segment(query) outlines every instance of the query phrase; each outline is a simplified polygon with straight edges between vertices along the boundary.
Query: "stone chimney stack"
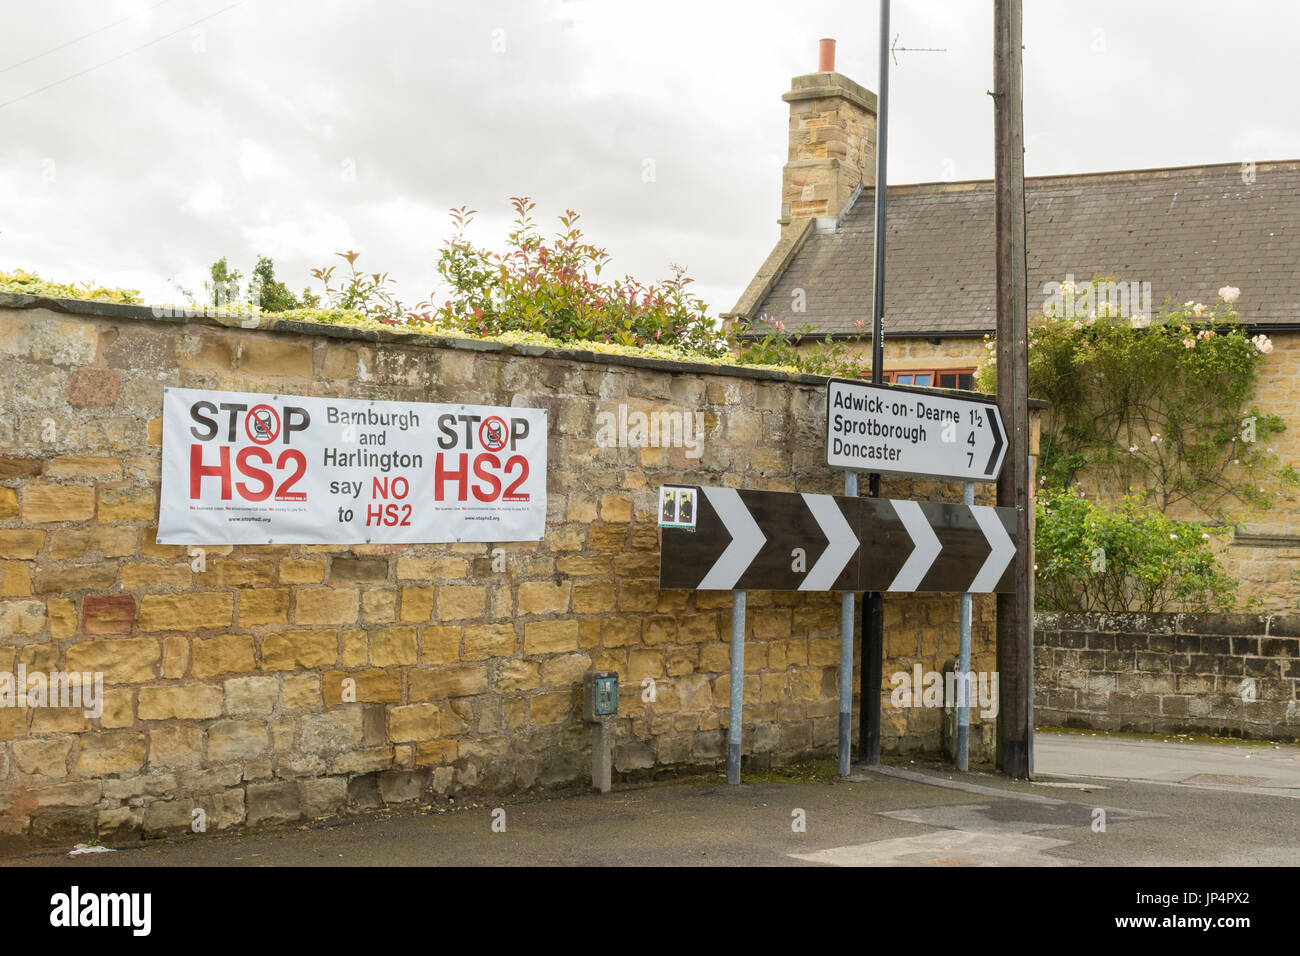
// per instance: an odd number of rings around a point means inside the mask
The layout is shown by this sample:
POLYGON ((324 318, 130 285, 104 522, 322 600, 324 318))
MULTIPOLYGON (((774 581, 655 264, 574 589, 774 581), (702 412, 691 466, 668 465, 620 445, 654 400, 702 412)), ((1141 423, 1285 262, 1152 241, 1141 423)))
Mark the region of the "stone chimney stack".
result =
POLYGON ((780 223, 783 229, 791 223, 811 218, 838 217, 859 186, 874 186, 877 103, 876 95, 834 70, 835 40, 822 38, 819 45, 819 72, 793 77, 791 89, 781 98, 790 104, 789 151, 783 175, 780 223))

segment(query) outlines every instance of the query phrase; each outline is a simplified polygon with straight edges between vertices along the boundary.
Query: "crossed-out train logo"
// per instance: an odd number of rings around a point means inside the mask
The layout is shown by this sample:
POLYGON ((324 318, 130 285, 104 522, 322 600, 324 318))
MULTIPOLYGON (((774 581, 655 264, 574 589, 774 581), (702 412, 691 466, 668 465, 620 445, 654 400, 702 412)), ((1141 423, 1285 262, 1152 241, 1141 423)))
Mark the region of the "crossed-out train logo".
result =
POLYGON ((276 439, 280 432, 280 421, 279 414, 270 405, 260 404, 251 408, 245 419, 245 430, 249 438, 256 443, 262 445, 268 444, 276 439))
POLYGON ((285 405, 280 411, 265 402, 250 407, 247 403, 200 400, 189 405, 189 416, 193 423, 189 430, 193 442, 190 447, 189 499, 201 499, 204 479, 216 479, 220 484, 220 500, 231 501, 236 494, 245 501, 260 502, 274 496, 275 501, 304 501, 307 493, 295 487, 306 473, 307 461, 302 450, 290 447, 295 434, 306 431, 312 420, 305 408, 285 405), (232 444, 240 440, 241 426, 243 435, 255 444, 237 449, 232 464, 232 444), (227 442, 218 446, 214 460, 204 452, 213 442, 227 442), (277 454, 269 447, 278 440, 283 447, 277 454))

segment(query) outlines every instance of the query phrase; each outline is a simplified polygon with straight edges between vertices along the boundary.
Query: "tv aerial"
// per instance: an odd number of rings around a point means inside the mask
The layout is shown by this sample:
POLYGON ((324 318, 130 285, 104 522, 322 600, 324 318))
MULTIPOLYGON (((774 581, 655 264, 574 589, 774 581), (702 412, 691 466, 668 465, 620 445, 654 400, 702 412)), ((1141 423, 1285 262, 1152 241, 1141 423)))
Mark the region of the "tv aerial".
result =
POLYGON ((896 54, 899 52, 947 52, 946 48, 914 48, 897 46, 900 34, 896 34, 890 48, 890 52, 895 65, 900 65, 896 54))

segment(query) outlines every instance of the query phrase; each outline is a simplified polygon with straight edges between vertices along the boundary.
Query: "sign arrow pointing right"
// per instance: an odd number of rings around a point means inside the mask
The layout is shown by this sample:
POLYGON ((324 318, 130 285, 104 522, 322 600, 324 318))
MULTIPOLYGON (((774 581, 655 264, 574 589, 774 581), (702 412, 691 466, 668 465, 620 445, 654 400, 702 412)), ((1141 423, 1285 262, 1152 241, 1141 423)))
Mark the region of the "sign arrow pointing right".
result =
POLYGON ((801 495, 808 509, 817 521, 828 541, 828 545, 800 585, 798 589, 818 591, 832 590, 837 579, 842 571, 859 547, 857 532, 847 521, 831 495, 806 494, 801 495))
POLYGON ((766 538, 741 499, 738 490, 727 488, 706 487, 702 489, 733 539, 696 588, 703 590, 731 590, 764 545, 766 538))
POLYGON ((914 549, 887 590, 892 591, 915 591, 943 548, 918 501, 891 500, 892 506, 914 543, 914 549))
POLYGON ((998 422, 998 418, 993 407, 989 407, 984 410, 994 440, 994 444, 985 468, 985 474, 989 476, 996 476, 1001 463, 1001 453, 1005 444, 1003 435, 998 422))
POLYGON ((971 505, 971 511, 989 543, 991 550, 982 567, 967 589, 968 593, 988 593, 994 590, 1008 565, 1015 555, 1016 549, 1013 541, 994 507, 971 505))

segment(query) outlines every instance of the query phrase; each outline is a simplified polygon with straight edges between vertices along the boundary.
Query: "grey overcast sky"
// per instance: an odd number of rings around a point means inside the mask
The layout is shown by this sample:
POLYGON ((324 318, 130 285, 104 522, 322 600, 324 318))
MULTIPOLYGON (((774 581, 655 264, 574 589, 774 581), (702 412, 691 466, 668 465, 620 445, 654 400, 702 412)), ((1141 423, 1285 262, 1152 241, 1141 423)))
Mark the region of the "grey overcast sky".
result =
MULTIPOLYGON (((339 249, 359 249, 361 265, 394 273, 406 298, 417 302, 434 287, 433 252, 449 231, 447 209, 464 203, 480 211, 472 238, 500 246, 510 217, 508 196, 530 194, 548 231, 564 208, 577 209, 589 237, 612 252, 615 273, 661 279, 673 261, 687 265, 712 313, 727 310, 774 242, 789 109, 780 98, 794 75, 815 71, 818 37, 838 38, 838 71, 875 90, 878 5, 870 0, 728 0, 383 0, 51 0, 39 3, 4 0, 0 57, 0 268, 22 267, 61 280, 90 280, 142 289, 150 301, 178 301, 172 279, 198 292, 208 263, 224 254, 247 273, 258 253, 274 257, 279 275, 296 290, 339 249)), ((1196 0, 1025 0, 1026 163, 1028 175, 1300 158, 1300 4, 1287 0, 1224 3, 1196 0)), ((992 176, 992 0, 894 0, 892 24, 902 46, 945 48, 943 53, 902 53, 891 75, 890 182, 985 178, 992 176)))

